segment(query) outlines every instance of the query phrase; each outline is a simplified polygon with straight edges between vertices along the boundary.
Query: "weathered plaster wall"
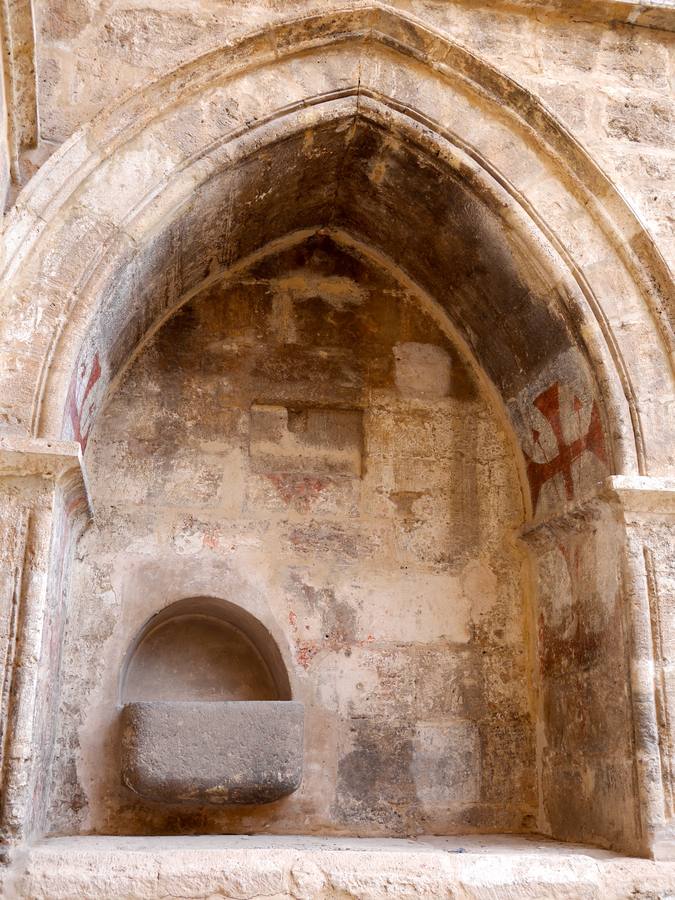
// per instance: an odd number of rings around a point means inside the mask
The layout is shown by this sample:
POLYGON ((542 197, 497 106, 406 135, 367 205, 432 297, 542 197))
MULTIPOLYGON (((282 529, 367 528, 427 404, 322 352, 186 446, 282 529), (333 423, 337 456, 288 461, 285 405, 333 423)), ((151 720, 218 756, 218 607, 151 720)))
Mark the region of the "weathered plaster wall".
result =
POLYGON ((612 648, 626 645, 628 640, 622 579, 622 528, 612 508, 591 503, 574 516, 534 530, 526 536, 532 552, 537 609, 536 617, 541 767, 541 792, 544 817, 553 833, 566 840, 574 840, 582 821, 586 840, 603 842, 602 832, 614 843, 623 832, 640 829, 639 814, 633 798, 632 720, 630 713, 630 688, 612 648))
POLYGON ((0 206, 4 209, 9 190, 10 182, 10 160, 8 134, 8 121, 9 115, 6 98, 4 78, 5 62, 4 58, 0 54, 0 206))
POLYGON ((55 710, 57 702, 65 604, 72 548, 86 519, 87 504, 78 465, 78 457, 71 446, 55 443, 26 461, 30 441, 19 448, 0 447, 0 500, 5 511, 0 538, 3 574, 0 586, 3 609, 0 630, 2 740, 0 756, 0 809, 2 814, 1 841, 26 840, 44 831, 45 791, 50 772, 55 718, 42 716, 43 708, 33 706, 35 695, 45 697, 46 705, 55 710), (37 762, 28 773, 20 764, 28 758, 37 762))
MULTIPOLYGON (((673 470, 671 373, 666 361, 668 284, 650 240, 599 173, 536 107, 540 96, 608 173, 650 227, 665 255, 671 253, 671 38, 667 20, 634 9, 637 28, 624 21, 631 4, 574 3, 510 3, 398 3, 476 53, 474 59, 402 19, 354 15, 356 33, 340 44, 344 18, 327 16, 313 32, 331 45, 307 50, 307 24, 208 59, 98 119, 18 202, 1 257, 9 263, 2 317, 2 430, 9 435, 69 436, 90 448, 100 511, 97 527, 85 538, 70 618, 52 816, 54 829, 205 830, 224 827, 219 816, 172 817, 128 804, 114 779, 116 674, 127 645, 151 612, 182 596, 198 593, 243 596, 273 632, 310 707, 311 767, 303 793, 272 812, 272 828, 376 831, 551 827, 556 835, 649 852, 671 806, 672 734, 668 486, 646 484, 673 470), (467 547, 520 599, 517 556, 481 520, 493 500, 516 521, 517 498, 497 488, 494 427, 478 411, 480 400, 454 394, 459 363, 447 365, 428 329, 406 322, 380 346, 349 345, 321 359, 328 389, 302 339, 311 299, 297 289, 298 260, 253 274, 278 300, 260 314, 266 329, 199 318, 199 363, 166 345, 192 329, 183 313, 147 351, 95 435, 92 429, 109 381, 159 316, 216 270, 296 230, 328 227, 345 247, 352 238, 391 258, 445 309, 505 405, 522 449, 534 520, 533 670, 539 797, 526 760, 535 743, 496 747, 488 742, 527 729, 524 653, 501 626, 501 597, 488 611, 489 635, 473 615, 477 597, 492 590, 467 547), (366 585, 370 598, 399 598, 409 575, 429 603, 412 621, 408 606, 375 622, 384 632, 372 642, 372 609, 354 585, 366 585), (622 505, 597 486, 613 473, 626 473, 638 497, 667 497, 628 527, 622 505), (210 363, 244 359, 228 395, 210 363), (450 638, 440 628, 439 608, 455 597, 450 638), (349 362, 358 347, 358 359, 388 360, 387 374, 349 362), (496 759, 512 776, 495 799, 496 759), (481 782, 466 775, 467 746, 476 756, 481 782), (197 410, 212 432, 183 428, 197 410), (471 495, 460 494, 485 466, 493 466, 471 495), (515 77, 532 95, 490 72, 489 64, 515 77), (425 686, 428 646, 432 670, 444 684, 425 686), (303 353, 269 353, 270 339, 303 353), (323 90, 334 100, 322 110, 313 103, 323 90), (176 389, 178 373, 188 371, 189 391, 176 389), (451 545, 446 558, 429 556, 443 541, 451 545), (518 673, 517 686, 504 687, 504 672, 518 673), (535 253, 541 226, 550 244, 535 253), (347 612, 326 622, 321 608, 347 612), (420 438, 419 411, 431 425, 420 438), (445 781, 419 782, 427 770, 445 781), (387 775, 373 784, 369 766, 387 775), (396 427, 395 450, 384 448, 396 427), (200 394, 201 377, 215 392, 200 394), (451 149, 439 137, 454 131, 451 149), (180 371, 162 371, 164 357, 180 371), (294 381, 299 366, 312 377, 294 381)), ((319 8, 316 3, 158 6, 38 5, 44 152, 121 93, 256 27, 319 8)), ((43 571, 62 533, 62 519, 35 499, 40 527, 16 568, 41 583, 21 608, 46 643, 26 644, 4 629, 23 713, 6 775, 14 781, 2 819, 20 842, 41 815, 59 682, 61 570, 43 571)), ((337 315, 343 282, 320 270, 321 296, 337 315)), ((22 527, 13 498, 4 496, 10 521, 22 527)), ((23 545, 9 532, 2 538, 12 557, 23 545)), ((12 4, 25 27, 31 3, 12 4)), ((330 342, 322 318, 313 337, 330 342)))
POLYGON ((96 520, 78 547, 65 649, 51 816, 52 831, 188 832, 213 830, 381 834, 537 828, 536 760, 527 649, 527 588, 522 555, 512 538, 524 515, 519 480, 505 431, 479 383, 431 317, 390 277, 318 236, 306 246, 271 257, 229 285, 217 284, 170 318, 137 358, 90 435, 87 455, 96 520), (173 600, 196 595, 223 596, 254 613, 276 638, 288 667, 294 696, 306 703, 305 776, 299 793, 260 810, 184 812, 142 805, 121 791, 116 751, 118 679, 125 651, 147 618, 173 600))
MULTIPOLYGON (((672 263, 675 247, 673 223, 673 161, 669 150, 675 119, 673 96, 673 33, 656 27, 638 27, 628 21, 660 26, 670 21, 666 9, 658 17, 642 9, 591 3, 560 4, 438 2, 426 0, 391 0, 383 5, 401 9, 442 32, 515 79, 539 97, 589 151, 630 200, 672 263)), ((244 34, 299 15, 327 11, 327 3, 314 0, 259 0, 253 3, 214 3, 153 0, 141 4, 124 0, 102 3, 95 0, 38 0, 36 7, 38 34, 38 81, 42 139, 60 143, 80 125, 125 92, 216 47, 232 42, 244 34)), ((335 7, 367 5, 354 0, 335 7)))

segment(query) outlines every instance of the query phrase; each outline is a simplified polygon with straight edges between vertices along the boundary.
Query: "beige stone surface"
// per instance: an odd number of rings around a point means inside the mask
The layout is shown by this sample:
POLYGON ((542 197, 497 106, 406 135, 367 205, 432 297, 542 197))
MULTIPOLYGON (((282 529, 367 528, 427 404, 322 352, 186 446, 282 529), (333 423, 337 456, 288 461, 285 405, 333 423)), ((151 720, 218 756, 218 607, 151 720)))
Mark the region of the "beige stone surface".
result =
MULTIPOLYGON (((510 537, 524 519, 512 450, 498 416, 455 344, 390 276, 323 237, 241 273, 234 283, 214 284, 168 321, 136 359, 90 435, 86 457, 97 521, 81 542, 73 575, 49 828, 55 831, 264 830, 317 833, 400 834, 473 828, 528 829, 536 813, 536 770, 525 630, 527 595, 522 555, 510 537), (142 804, 121 790, 116 745, 120 664, 144 622, 173 601, 190 594, 220 597, 251 612, 265 625, 281 649, 294 696, 306 703, 305 775, 296 794, 268 807, 177 816, 142 804), (418 390, 401 380, 401 347, 415 347, 418 390), (299 286, 289 297, 287 271, 299 286)), ((166 668, 161 698, 171 699, 171 675, 182 671, 179 661, 166 668)), ((173 697, 189 700, 179 679, 173 697)))
MULTIPOLYGON (((672 94, 673 28, 675 13, 669 4, 608 3, 435 3, 395 0, 383 5, 403 10, 467 47, 534 92, 596 157, 604 169, 620 186, 673 260, 671 192, 663 189, 663 179, 672 184, 668 134, 673 128, 672 94)), ((265 1, 220 6, 204 3, 150 3, 141 7, 121 0, 104 4, 86 0, 64 4, 62 0, 43 0, 37 5, 39 105, 43 140, 60 142, 122 93, 220 46, 227 45, 248 32, 261 31, 269 24, 328 10, 326 3, 265 1)), ((353 2, 335 7, 368 5, 353 2)))
POLYGON ((188 898, 277 898, 281 900, 313 900, 335 898, 465 898, 469 900, 536 898, 543 900, 620 900, 634 896, 669 897, 675 888, 675 863, 659 863, 621 857, 606 852, 536 839, 459 837, 454 839, 422 838, 417 840, 335 839, 248 837, 140 838, 56 838, 38 845, 4 877, 5 896, 12 899, 30 896, 39 900, 65 900, 77 896, 92 898, 153 898, 179 895, 188 898))
MULTIPOLYGON (((675 445, 673 230, 673 3, 602 0, 381 0, 259 0, 218 4, 203 0, 14 0, 0 3, 3 57, 0 197, 7 200, 0 255, 0 851, 6 892, 18 896, 671 896, 671 866, 543 842, 534 832, 645 856, 673 857, 675 445), (219 597, 234 629, 252 619, 254 638, 274 644, 273 680, 306 705, 305 777, 300 792, 266 808, 185 812, 130 798, 120 784, 119 705, 135 690, 152 691, 152 679, 130 683, 130 661, 160 610, 219 597), (189 838, 186 834, 283 832, 277 839, 189 838), (507 830, 532 836, 488 841, 475 833, 507 830), (396 841, 430 832, 473 837, 396 841)), ((182 621, 155 672, 163 696, 213 690, 244 697, 257 667, 204 662, 218 642, 182 621), (171 662, 184 638, 185 659, 171 662)))

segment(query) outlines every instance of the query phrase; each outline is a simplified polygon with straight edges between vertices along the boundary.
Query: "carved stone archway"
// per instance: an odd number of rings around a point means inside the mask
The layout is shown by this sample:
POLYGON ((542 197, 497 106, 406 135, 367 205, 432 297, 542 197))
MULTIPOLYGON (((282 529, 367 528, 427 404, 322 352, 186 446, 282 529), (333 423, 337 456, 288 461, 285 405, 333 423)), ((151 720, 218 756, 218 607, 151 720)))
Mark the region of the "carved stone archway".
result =
POLYGON ((339 241, 357 244, 400 272, 454 332, 500 403, 520 453, 523 489, 531 520, 523 536, 531 550, 539 685, 541 828, 559 838, 595 842, 647 855, 669 818, 670 734, 656 712, 667 702, 654 686, 653 585, 659 580, 657 557, 644 552, 643 531, 672 508, 672 449, 671 290, 663 260, 633 213, 587 154, 535 99, 484 62, 416 21, 375 7, 290 22, 193 62, 107 111, 73 136, 26 187, 9 219, 3 263, 2 382, 3 466, 10 483, 25 485, 7 505, 8 539, 17 617, 6 642, 17 654, 3 714, 15 723, 3 760, 3 826, 7 843, 20 843, 41 831, 41 804, 50 751, 50 707, 58 687, 58 642, 67 596, 67 566, 77 506, 60 473, 78 468, 92 423, 110 387, 151 330, 208 283, 283 242, 326 230, 339 241), (556 631, 551 615, 565 591, 575 627, 556 631), (605 728, 615 733, 612 751, 598 750, 588 733, 605 728), (619 709, 611 723, 605 720, 610 694, 619 709), (27 751, 40 743, 41 758, 27 751))

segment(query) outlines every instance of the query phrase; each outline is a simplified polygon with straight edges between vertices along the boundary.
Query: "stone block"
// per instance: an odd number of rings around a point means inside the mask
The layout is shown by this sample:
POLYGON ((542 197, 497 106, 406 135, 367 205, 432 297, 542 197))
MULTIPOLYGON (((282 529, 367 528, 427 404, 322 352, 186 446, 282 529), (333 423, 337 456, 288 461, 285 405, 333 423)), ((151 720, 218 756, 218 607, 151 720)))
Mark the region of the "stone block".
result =
POLYGON ((331 476, 315 474, 269 472, 265 474, 249 474, 246 486, 246 508, 252 512, 286 515, 291 511, 303 515, 309 513, 323 516, 356 518, 359 514, 361 480, 346 476, 331 476))
POLYGON ((655 98, 648 94, 632 92, 628 96, 609 96, 606 107, 606 132, 609 137, 623 141, 663 148, 670 146, 673 126, 675 122, 675 106, 669 98, 655 98))
POLYGON ((340 739, 335 814, 338 820, 367 830, 385 827, 393 835, 407 834, 408 818, 416 803, 415 785, 411 773, 413 746, 413 730, 409 723, 393 722, 387 718, 353 718, 347 721, 340 739))
POLYGON ((469 607, 459 585, 459 579, 445 573, 431 573, 398 566, 389 572, 373 572, 359 573, 359 577, 344 585, 337 593, 342 602, 357 609, 356 636, 358 640, 389 641, 403 643, 410 641, 413 634, 416 643, 423 644, 441 641, 464 645, 469 639, 469 607))
POLYGON ((395 377, 397 388, 403 397, 438 398, 449 395, 451 382, 451 363, 449 354, 443 347, 415 342, 401 342, 394 347, 395 377))
POLYGON ((477 802, 480 794, 480 770, 475 761, 480 758, 480 745, 477 727, 473 722, 457 720, 449 723, 418 723, 415 730, 411 768, 418 800, 426 810, 438 810, 454 804, 477 802))
POLYGON ((330 557, 343 563, 348 563, 364 558, 373 558, 383 555, 386 551, 386 530, 381 527, 367 527, 363 525, 322 520, 312 520, 307 523, 302 523, 289 528, 287 534, 282 537, 282 545, 284 549, 300 556, 330 557))
POLYGON ((418 650, 414 673, 416 688, 417 713, 422 719, 435 720, 458 717, 474 720, 482 719, 486 714, 487 704, 483 689, 481 654, 470 647, 459 651, 448 652, 448 646, 439 644, 435 646, 422 646, 418 650))
POLYGON ((379 648, 355 646, 349 649, 349 657, 345 653, 333 652, 321 659, 317 666, 318 697, 324 707, 336 711, 346 718, 368 721, 379 717, 390 723, 407 724, 415 717, 415 705, 414 652, 410 646, 399 645, 379 648))
POLYGON ((122 780, 126 786, 145 799, 161 803, 182 804, 232 805, 269 803, 296 791, 302 780, 303 754, 304 705, 294 701, 187 702, 169 701, 128 702, 122 710, 122 780))
POLYGON ((360 476, 362 452, 362 414, 360 410, 314 408, 294 410, 282 406, 266 405, 252 405, 251 410, 250 437, 250 452, 252 465, 257 472, 297 472, 360 476))
POLYGON ((498 714, 491 720, 487 720, 480 725, 481 795, 483 802, 495 804, 503 809, 514 808, 518 804, 530 807, 536 807, 537 795, 535 774, 536 770, 536 751, 534 735, 531 721, 527 715, 516 718, 498 714))

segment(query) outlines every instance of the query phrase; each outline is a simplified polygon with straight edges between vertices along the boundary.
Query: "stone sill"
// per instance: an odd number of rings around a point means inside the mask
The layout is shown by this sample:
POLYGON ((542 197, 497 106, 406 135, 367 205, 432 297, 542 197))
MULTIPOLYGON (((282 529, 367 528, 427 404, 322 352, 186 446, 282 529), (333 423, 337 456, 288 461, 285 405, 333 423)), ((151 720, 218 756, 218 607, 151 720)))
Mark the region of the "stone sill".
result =
POLYGON ((171 896, 186 898, 273 898, 277 899, 430 897, 496 898, 538 897, 593 898, 600 900, 631 896, 666 896, 675 891, 675 862, 657 862, 626 857, 598 849, 550 841, 542 837, 474 836, 416 838, 412 839, 324 838, 285 836, 105 837, 49 838, 26 851, 4 875, 3 896, 60 899, 77 897, 96 898, 155 898, 171 896))

